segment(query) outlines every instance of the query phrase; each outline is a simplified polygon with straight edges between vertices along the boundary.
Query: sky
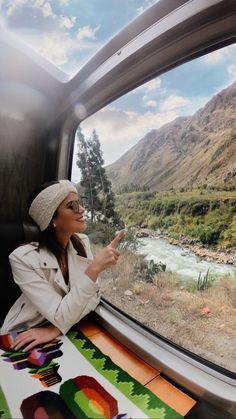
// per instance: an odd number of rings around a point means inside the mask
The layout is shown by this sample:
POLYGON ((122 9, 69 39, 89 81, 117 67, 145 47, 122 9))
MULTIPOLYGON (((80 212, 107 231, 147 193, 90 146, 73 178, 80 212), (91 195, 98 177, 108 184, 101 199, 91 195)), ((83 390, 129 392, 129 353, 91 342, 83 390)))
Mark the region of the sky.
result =
MULTIPOLYGON (((98 133, 106 166, 115 161, 152 129, 156 129, 180 116, 192 115, 195 111, 206 104, 212 96, 231 84, 236 78, 236 46, 232 45, 185 64, 154 79, 117 100, 84 121, 81 125, 82 130, 87 138, 95 128, 98 133)), ((158 1, 154 0, 0 0, 0 24, 15 34, 38 53, 46 58, 71 77, 78 72, 80 68, 120 30, 143 11, 158 1)), ((76 165, 77 146, 75 142, 72 177, 76 183, 80 177, 80 172, 76 165)))
MULTIPOLYGON (((98 133, 104 155, 106 165, 113 163, 148 133, 152 129, 156 129, 180 116, 190 116, 205 105, 213 96, 231 84, 236 80, 236 45, 232 45, 178 67, 154 79, 122 97, 82 122, 81 127, 86 139, 90 136, 94 128, 98 133)), ((77 144, 75 150, 73 166, 73 179, 77 181, 80 177, 80 172, 76 165, 77 144)))
POLYGON ((68 74, 73 75, 109 40, 126 25, 143 11, 158 1, 156 0, 0 0, 0 9, 1 23, 8 29, 12 31, 39 53, 59 67, 68 74))

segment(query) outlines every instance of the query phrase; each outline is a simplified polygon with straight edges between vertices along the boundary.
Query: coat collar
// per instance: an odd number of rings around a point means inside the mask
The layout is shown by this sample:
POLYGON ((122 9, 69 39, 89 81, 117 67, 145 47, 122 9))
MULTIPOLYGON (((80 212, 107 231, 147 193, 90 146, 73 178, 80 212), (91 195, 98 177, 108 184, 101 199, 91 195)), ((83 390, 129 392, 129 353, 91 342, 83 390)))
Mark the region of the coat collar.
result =
MULTIPOLYGON (((59 269, 59 265, 57 260, 55 256, 46 249, 44 248, 40 248, 39 251, 40 259, 39 263, 41 268, 58 269, 59 269)), ((68 257, 69 255, 73 256, 78 254, 77 253, 71 242, 72 241, 69 241, 68 246, 67 253, 68 251, 68 257)))
MULTIPOLYGON (((69 289, 69 285, 66 284, 61 270, 58 262, 55 256, 46 249, 44 248, 40 248, 39 251, 39 264, 41 268, 51 270, 53 269, 55 272, 53 278, 54 283, 66 293, 67 293, 69 289)), ((73 247, 71 243, 71 246, 68 246, 68 262, 70 258, 70 255, 76 253, 75 249, 73 247)))
MULTIPOLYGON (((46 269, 52 269, 56 270, 55 274, 54 281, 66 294, 69 288, 67 287, 71 287, 74 283, 78 281, 79 267, 84 272, 85 266, 92 260, 81 256, 80 257, 70 241, 69 240, 68 247, 68 257, 69 279, 69 284, 71 285, 66 285, 60 268, 57 260, 55 256, 46 249, 42 248, 38 249, 39 255, 39 267, 46 269), (80 262, 78 266, 79 260, 80 262)), ((38 247, 38 243, 32 243, 34 249, 38 247)))
POLYGON ((40 248, 39 251, 40 258, 39 263, 40 263, 40 267, 44 268, 55 269, 60 267, 56 258, 52 253, 48 252, 48 250, 44 248, 40 248))

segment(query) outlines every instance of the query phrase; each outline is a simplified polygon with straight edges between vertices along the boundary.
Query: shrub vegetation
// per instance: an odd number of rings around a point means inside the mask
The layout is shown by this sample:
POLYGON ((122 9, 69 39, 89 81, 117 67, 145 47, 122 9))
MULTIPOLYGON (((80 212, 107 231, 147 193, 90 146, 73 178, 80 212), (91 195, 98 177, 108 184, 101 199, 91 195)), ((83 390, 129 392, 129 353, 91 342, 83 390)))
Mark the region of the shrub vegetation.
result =
POLYGON ((205 244, 214 245, 225 247, 236 247, 236 191, 223 191, 207 190, 203 188, 197 190, 177 192, 173 193, 173 191, 152 193, 136 192, 123 194, 116 197, 116 208, 124 222, 131 226, 146 227, 154 230, 158 229, 175 237, 185 236, 186 238, 200 241, 205 244))

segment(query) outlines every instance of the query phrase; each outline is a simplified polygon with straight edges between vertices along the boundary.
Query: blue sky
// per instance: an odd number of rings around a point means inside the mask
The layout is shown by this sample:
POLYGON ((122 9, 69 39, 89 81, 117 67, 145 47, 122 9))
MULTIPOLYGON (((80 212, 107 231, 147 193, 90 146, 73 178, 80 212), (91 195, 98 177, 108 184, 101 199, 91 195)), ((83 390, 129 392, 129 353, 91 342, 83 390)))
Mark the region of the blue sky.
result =
MULTIPOLYGON (((205 104, 215 94, 232 83, 236 78, 236 46, 232 45, 183 65, 149 82, 119 99, 86 120, 82 124, 82 129, 87 137, 91 134, 92 129, 96 129, 100 139, 106 164, 110 164, 123 154, 153 128, 157 128, 179 116, 190 115, 205 104)), ((71 77, 108 41, 121 29, 148 7, 157 2, 156 0, 0 0, 1 24, 14 33, 35 50, 57 66, 71 77)), ((76 182, 79 178, 79 171, 75 164, 76 160, 75 156, 73 166, 73 178, 76 182)), ((78 149, 75 145, 75 154, 78 149)))
MULTIPOLYGON (((110 164, 131 148, 135 144, 148 132, 152 129, 156 129, 180 116, 186 116, 193 115, 198 109, 202 107, 216 94, 233 83, 236 79, 236 46, 232 45, 185 64, 149 82, 119 99, 86 120, 81 125, 84 133, 89 136, 93 128, 97 130, 101 142, 106 164, 110 164)), ((79 172, 74 162, 73 176, 75 180, 79 178, 79 172)))
POLYGON ((158 1, 155 0, 0 0, 0 6, 2 22, 9 29, 14 32, 33 48, 48 59, 68 73, 72 75, 96 52, 110 39, 119 31, 145 9, 158 1))

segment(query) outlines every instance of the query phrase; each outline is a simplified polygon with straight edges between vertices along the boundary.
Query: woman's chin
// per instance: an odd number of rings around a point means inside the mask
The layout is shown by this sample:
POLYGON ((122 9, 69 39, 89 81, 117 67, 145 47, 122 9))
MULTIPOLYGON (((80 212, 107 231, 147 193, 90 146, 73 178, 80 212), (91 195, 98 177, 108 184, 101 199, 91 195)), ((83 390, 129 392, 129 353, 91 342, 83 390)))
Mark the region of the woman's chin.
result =
POLYGON ((78 233, 82 233, 86 230, 87 226, 85 222, 78 223, 79 225, 77 227, 75 232, 78 233))

